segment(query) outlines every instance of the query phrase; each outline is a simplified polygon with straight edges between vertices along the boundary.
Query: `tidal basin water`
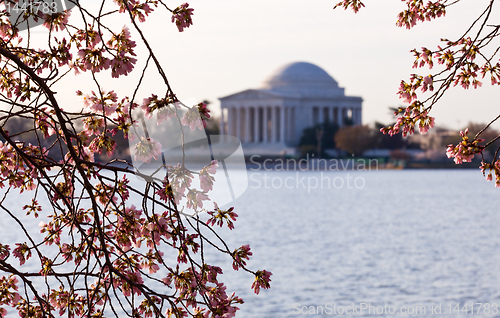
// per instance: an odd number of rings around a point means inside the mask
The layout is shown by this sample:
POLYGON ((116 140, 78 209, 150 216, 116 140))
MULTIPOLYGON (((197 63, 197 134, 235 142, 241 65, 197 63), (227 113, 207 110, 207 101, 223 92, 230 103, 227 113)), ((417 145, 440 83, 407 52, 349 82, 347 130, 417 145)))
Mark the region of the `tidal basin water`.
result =
POLYGON ((328 172, 260 171, 249 171, 249 189, 232 204, 239 215, 235 231, 224 233, 230 244, 250 243, 254 256, 248 264, 253 268, 264 268, 273 272, 271 289, 262 291, 259 295, 253 295, 250 289, 252 279, 242 272, 225 271, 229 287, 245 299, 238 317, 372 316, 421 317, 437 316, 439 307, 442 315, 470 317, 473 308, 475 317, 500 316, 500 190, 491 182, 486 182, 479 170, 404 170, 328 172), (351 178, 351 186, 335 187, 332 180, 328 188, 325 182, 313 190, 299 184, 296 178, 305 177, 320 180, 326 176, 338 182, 351 178), (357 188, 352 181, 362 177, 365 186, 357 188), (458 303, 462 311, 454 312, 458 303), (288 187, 284 182, 288 178, 288 187))
MULTIPOLYGON (((231 204, 239 215, 233 231, 219 230, 231 249, 249 243, 254 254, 247 265, 253 269, 265 269, 273 272, 271 288, 255 296, 250 288, 253 278, 251 274, 242 271, 234 272, 228 260, 215 253, 207 255, 213 264, 224 268, 223 280, 227 283, 229 292, 233 291, 245 300, 236 317, 315 317, 326 316, 429 317, 433 316, 468 317, 500 317, 500 190, 491 182, 486 181, 478 170, 391 170, 369 171, 236 171, 231 182, 237 182, 248 175, 248 190, 231 204)), ((4 231, 1 238, 15 239, 16 232, 4 231)))

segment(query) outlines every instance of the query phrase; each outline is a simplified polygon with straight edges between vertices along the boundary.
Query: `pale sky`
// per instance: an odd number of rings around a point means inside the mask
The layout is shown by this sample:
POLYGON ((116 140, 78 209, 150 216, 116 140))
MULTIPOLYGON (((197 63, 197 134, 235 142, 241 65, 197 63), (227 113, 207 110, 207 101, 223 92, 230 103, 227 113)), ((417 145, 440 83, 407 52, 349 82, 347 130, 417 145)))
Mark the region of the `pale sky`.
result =
MULTIPOLYGON (((218 98, 250 88, 256 88, 275 69, 288 62, 303 61, 315 64, 327 71, 345 90, 346 95, 363 97, 363 123, 371 123, 376 120, 389 124, 393 118, 388 110, 389 106, 404 105, 396 95, 400 81, 409 78, 410 73, 429 74, 428 69, 412 69, 413 57, 409 50, 425 46, 433 50, 443 37, 453 39, 463 32, 482 9, 487 0, 466 0, 449 9, 447 16, 439 20, 417 25, 412 31, 395 27, 397 13, 406 5, 398 0, 365 1, 366 7, 357 14, 341 9, 332 10, 337 0, 255 0, 251 1, 219 0, 195 0, 188 3, 194 8, 193 25, 180 34, 168 15, 155 14, 143 25, 154 49, 160 57, 173 88, 181 99, 194 98, 200 101, 206 99, 215 103, 211 106, 217 113, 220 105, 218 98)), ((463 128, 468 121, 484 122, 498 115, 498 94, 486 80, 481 89, 465 91, 460 88, 453 89, 432 112, 437 124, 451 128, 463 128)), ((160 95, 164 93, 164 87, 152 73, 147 78, 145 93, 150 92, 160 95)), ((65 80, 63 96, 72 95, 76 88, 82 87, 85 77, 80 75, 73 83, 65 80)), ((129 94, 132 83, 128 80, 108 82, 107 90, 114 89, 129 94)), ((83 85, 83 90, 95 88, 83 85)), ((177 3, 169 2, 174 7, 177 3)))

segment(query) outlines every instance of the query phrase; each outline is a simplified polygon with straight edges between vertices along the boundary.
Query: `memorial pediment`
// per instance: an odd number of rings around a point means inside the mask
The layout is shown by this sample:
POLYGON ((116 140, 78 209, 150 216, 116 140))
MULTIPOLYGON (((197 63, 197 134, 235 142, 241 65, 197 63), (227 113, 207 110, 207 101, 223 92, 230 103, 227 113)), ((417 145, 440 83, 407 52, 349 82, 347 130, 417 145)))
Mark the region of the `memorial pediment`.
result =
POLYGON ((250 89, 234 94, 221 98, 219 99, 224 101, 233 100, 268 100, 271 98, 281 98, 286 97, 281 94, 277 93, 259 90, 250 89))

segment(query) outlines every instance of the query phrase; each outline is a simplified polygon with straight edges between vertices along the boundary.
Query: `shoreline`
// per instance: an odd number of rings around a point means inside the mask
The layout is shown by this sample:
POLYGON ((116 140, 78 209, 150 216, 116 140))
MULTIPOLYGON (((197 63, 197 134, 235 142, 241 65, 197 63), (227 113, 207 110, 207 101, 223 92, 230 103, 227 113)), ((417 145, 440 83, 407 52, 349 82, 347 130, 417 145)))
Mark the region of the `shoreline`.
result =
MULTIPOLYGON (((306 158, 299 159, 295 158, 260 157, 258 161, 251 157, 247 157, 245 161, 245 165, 246 170, 255 171, 351 171, 384 170, 432 170, 443 169, 450 170, 455 169, 459 170, 468 169, 479 169, 480 165, 480 161, 456 165, 453 161, 445 162, 416 162, 400 160, 387 161, 379 158, 306 158)), ((122 162, 115 162, 110 165, 111 167, 130 168, 129 164, 122 162)), ((230 163, 226 163, 226 167, 230 169, 237 168, 243 170, 243 165, 233 165, 230 163)))
POLYGON ((395 160, 387 162, 376 158, 332 158, 328 159, 322 158, 304 158, 300 159, 290 158, 268 158, 256 161, 252 157, 245 161, 247 170, 260 171, 260 170, 267 171, 355 171, 378 170, 416 170, 420 169, 424 170, 445 169, 449 170, 458 169, 479 169, 480 162, 465 163, 458 165, 452 161, 446 162, 410 162, 402 160, 395 160))

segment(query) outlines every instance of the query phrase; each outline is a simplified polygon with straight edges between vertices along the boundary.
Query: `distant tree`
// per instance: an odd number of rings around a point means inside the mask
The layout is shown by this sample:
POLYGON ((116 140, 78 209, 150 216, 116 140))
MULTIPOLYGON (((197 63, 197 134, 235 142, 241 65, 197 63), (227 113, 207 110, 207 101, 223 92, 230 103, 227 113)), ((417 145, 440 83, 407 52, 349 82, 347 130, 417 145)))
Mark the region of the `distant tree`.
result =
POLYGON ((442 127, 434 127, 433 132, 428 134, 422 135, 415 135, 407 136, 406 138, 411 144, 416 145, 421 149, 426 151, 435 150, 440 150, 444 154, 442 151, 445 147, 451 143, 458 143, 461 139, 458 133, 442 127))
POLYGON ((206 123, 205 130, 208 135, 219 135, 220 133, 219 120, 220 118, 214 116, 212 110, 210 106, 213 103, 207 100, 205 100, 201 103, 204 103, 209 111, 210 115, 211 116, 206 119, 206 123))
POLYGON ((328 122, 322 124, 318 124, 312 127, 307 128, 303 130, 301 138, 299 142, 299 148, 303 154, 309 153, 311 154, 313 153, 318 156, 325 156, 325 149, 331 149, 335 148, 334 137, 339 128, 337 124, 328 122), (320 153, 318 153, 318 149, 320 149, 320 153))
POLYGON ((397 149, 392 151, 391 150, 390 157, 391 159, 402 160, 410 160, 411 158, 410 154, 402 150, 397 149))
MULTIPOLYGON (((14 117, 7 121, 6 120, 0 121, 0 125, 3 121, 3 125, 1 125, 6 132, 13 138, 20 138, 17 136, 22 136, 23 142, 28 143, 36 143, 37 139, 36 134, 33 130, 33 123, 31 119, 18 116, 20 117, 14 117)), ((6 140, 0 135, 0 139, 5 142, 6 140)))
POLYGON ((343 119, 343 125, 346 126, 353 126, 354 124, 354 122, 352 118, 346 117, 344 118, 343 119))
MULTIPOLYGON (((392 137, 387 135, 381 134, 375 134, 374 139, 374 148, 383 149, 402 149, 402 148, 407 146, 407 143, 405 139, 400 134, 393 136, 392 137)), ((378 132, 381 128, 385 127, 385 125, 381 123, 377 122, 374 125, 376 131, 378 132)))
POLYGON ((362 155, 363 152, 369 149, 373 149, 376 139, 376 131, 368 126, 363 124, 363 126, 359 125, 360 126, 349 126, 343 127, 336 133, 334 138, 336 144, 338 148, 356 156, 362 155))

